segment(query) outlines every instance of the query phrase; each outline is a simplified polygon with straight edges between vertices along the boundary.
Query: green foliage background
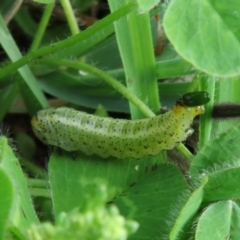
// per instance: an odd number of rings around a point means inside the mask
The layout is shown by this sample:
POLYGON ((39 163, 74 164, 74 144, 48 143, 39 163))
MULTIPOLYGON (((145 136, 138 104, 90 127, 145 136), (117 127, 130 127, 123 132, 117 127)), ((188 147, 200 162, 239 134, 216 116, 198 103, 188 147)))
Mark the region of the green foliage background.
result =
POLYGON ((0 78, 0 119, 3 120, 6 114, 21 96, 31 117, 39 110, 50 106, 44 92, 69 103, 82 110, 96 109, 100 102, 106 110, 131 114, 132 119, 154 116, 160 112, 160 105, 171 107, 182 94, 191 91, 200 90, 209 92, 212 100, 206 106, 206 112, 200 119, 199 128, 198 151, 195 156, 182 144, 176 147, 179 154, 183 156, 189 167, 183 174, 178 166, 171 163, 165 152, 153 157, 147 156, 140 160, 130 159, 119 160, 113 159, 101 159, 96 156, 88 157, 80 153, 76 153, 76 161, 72 160, 71 154, 50 152, 46 171, 33 164, 32 159, 35 146, 33 140, 27 135, 18 139, 21 154, 15 154, 11 141, 2 135, 0 142, 0 199, 1 203, 0 218, 0 239, 7 239, 58 239, 62 236, 72 239, 106 239, 106 234, 112 234, 109 239, 195 239, 199 240, 240 239, 239 222, 240 213, 239 206, 239 156, 240 126, 237 120, 229 120, 225 122, 213 122, 211 115, 214 103, 239 102, 240 46, 239 20, 240 8, 238 1, 190 0, 152 1, 108 0, 108 6, 112 12, 81 32, 71 8, 81 6, 84 11, 93 5, 93 1, 79 1, 79 5, 62 0, 61 4, 67 20, 54 29, 46 28, 55 6, 55 1, 40 1, 46 5, 38 24, 24 5, 14 12, 14 1, 4 1, 1 7, 0 24, 0 43, 9 61, 1 61, 0 78), (24 55, 18 47, 6 22, 12 16, 20 29, 31 39, 30 50, 24 55), (160 25, 165 35, 165 45, 162 53, 155 57, 154 46, 159 37, 160 25), (191 81, 175 81, 175 78, 190 76, 191 81), (25 175, 21 163, 28 170, 29 176, 25 175), (87 216, 91 216, 91 224, 87 225, 87 216), (38 207, 43 216, 37 216, 38 207), (155 19, 156 15, 160 17, 160 23, 155 19), (109 222, 101 222, 105 217, 109 222), (110 221, 116 223, 113 228, 110 221))

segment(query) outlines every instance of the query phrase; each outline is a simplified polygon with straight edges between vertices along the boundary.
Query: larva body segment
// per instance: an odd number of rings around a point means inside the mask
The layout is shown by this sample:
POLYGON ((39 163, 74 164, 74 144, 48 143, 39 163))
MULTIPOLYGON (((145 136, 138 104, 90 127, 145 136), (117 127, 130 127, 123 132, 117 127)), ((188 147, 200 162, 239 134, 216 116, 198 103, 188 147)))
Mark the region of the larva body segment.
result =
POLYGON ((183 106, 179 100, 172 110, 164 114, 155 117, 138 120, 126 120, 98 117, 69 108, 64 107, 56 108, 51 108, 39 111, 36 116, 32 118, 32 127, 34 132, 39 139, 46 144, 50 145, 57 146, 67 151, 77 151, 79 150, 88 155, 96 154, 104 158, 111 156, 121 159, 128 157, 136 158, 140 158, 146 155, 156 155, 163 150, 168 150, 173 148, 179 143, 185 140, 193 131, 190 127, 195 116, 204 113, 204 106, 199 106, 191 107, 183 106))

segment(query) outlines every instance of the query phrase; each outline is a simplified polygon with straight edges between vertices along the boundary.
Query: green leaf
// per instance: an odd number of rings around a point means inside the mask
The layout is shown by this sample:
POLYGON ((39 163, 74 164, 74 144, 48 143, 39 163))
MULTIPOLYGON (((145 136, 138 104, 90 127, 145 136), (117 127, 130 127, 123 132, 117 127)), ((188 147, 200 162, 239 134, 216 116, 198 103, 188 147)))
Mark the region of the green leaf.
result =
POLYGON ((240 239, 239 223, 240 221, 240 210, 237 204, 233 201, 221 201, 223 202, 218 202, 211 205, 205 210, 199 219, 197 226, 195 237, 195 240, 225 240, 227 239, 236 240, 240 239))
POLYGON ((133 186, 122 192, 122 193, 114 202, 119 208, 121 213, 127 218, 136 220, 140 225, 139 230, 131 237, 129 239, 143 240, 152 239, 165 239, 166 236, 169 235, 169 231, 180 212, 181 209, 189 196, 189 189, 180 171, 174 166, 170 164, 161 164, 149 174, 142 178, 133 186))
POLYGON ((149 0, 147 1, 137 0, 138 4, 139 7, 141 12, 146 12, 152 9, 153 7, 159 3, 159 0, 149 0))
POLYGON ((189 223, 191 221, 198 210, 202 202, 203 196, 203 191, 204 187, 208 180, 207 176, 203 181, 201 185, 191 194, 188 200, 182 209, 178 217, 170 234, 170 238, 168 239, 172 240, 179 239, 179 235, 180 236, 185 233, 184 228, 188 222, 189 223))
MULTIPOLYGON (((18 69, 18 75, 19 81, 18 81, 20 88, 22 91, 21 93, 29 110, 32 114, 36 112, 35 111, 48 106, 47 100, 41 91, 34 76, 27 65, 25 65, 18 69)), ((12 36, 4 22, 0 14, 0 29, 1 27, 0 36, 0 42, 3 48, 6 52, 12 62, 15 62, 23 57, 19 50, 12 36)))
POLYGON ((1 208, 0 209, 0 239, 5 239, 4 236, 5 231, 8 224, 8 221, 12 205, 14 200, 13 187, 13 186, 9 178, 5 172, 0 167, 0 180, 1 184, 0 189, 0 204, 1 208))
POLYGON ((39 83, 43 90, 48 93, 59 98, 67 101, 73 103, 91 108, 96 108, 99 103, 100 103, 109 110, 114 111, 122 111, 127 112, 129 108, 126 100, 123 99, 118 92, 115 91, 112 87, 107 85, 98 79, 98 83, 96 82, 91 83, 91 79, 83 78, 85 77, 71 75, 67 73, 63 72, 53 72, 40 78, 39 83), (66 90, 62 91, 63 87, 66 90))
POLYGON ((48 4, 53 2, 56 0, 33 0, 33 2, 35 2, 43 4, 48 4))
MULTIPOLYGON (((116 37, 126 76, 126 84, 128 89, 137 96, 155 113, 159 113, 160 106, 159 103, 159 95, 157 87, 156 71, 154 53, 153 48, 154 50, 151 31, 150 18, 149 13, 143 13, 141 14, 137 11, 132 11, 129 15, 119 19, 115 26, 116 37)), ((136 105, 130 102, 130 110, 132 119, 137 119, 142 118, 145 116, 136 105)), ((129 1, 108 0, 111 11, 115 11, 128 2, 129 1)), ((149 4, 153 4, 153 0, 149 1, 141 1, 143 5, 147 5, 146 2, 149 4)))
POLYGON ((34 210, 32 202, 28 190, 25 176, 22 170, 18 160, 14 155, 13 151, 8 145, 8 139, 4 137, 0 137, 0 163, 1 169, 5 171, 10 179, 14 189, 15 194, 14 199, 14 204, 10 220, 12 225, 16 227, 23 235, 26 234, 27 230, 30 226, 30 225, 34 223, 38 223, 38 219, 34 210))
POLYGON ((204 201, 207 202, 213 201, 226 200, 236 198, 240 198, 240 190, 239 186, 240 178, 240 167, 236 167, 238 168, 231 168, 219 171, 217 171, 208 175, 209 179, 209 180, 204 189, 204 201))
POLYGON ((55 215, 57 215, 63 211, 67 212, 73 209, 73 208, 81 206, 84 202, 83 195, 89 193, 96 183, 101 183, 106 184, 108 191, 108 200, 112 200, 116 195, 120 194, 123 190, 128 188, 132 184, 136 183, 140 177, 142 177, 152 169, 160 161, 158 156, 150 158, 140 159, 142 160, 131 159, 119 160, 110 158, 106 159, 102 159, 96 156, 86 156, 82 154, 77 155, 75 161, 69 152, 68 154, 64 155, 52 154, 48 167, 49 171, 50 189, 52 197, 55 215))
POLYGON ((21 8, 18 9, 18 11, 14 17, 14 19, 17 23, 18 25, 21 29, 21 31, 28 35, 28 36, 32 38, 34 37, 38 27, 38 23, 36 22, 35 21, 32 15, 31 16, 31 11, 26 5, 22 5, 21 8), (27 22, 28 24, 25 23, 27 22))
POLYGON ((198 177, 200 176, 204 176, 217 170, 226 169, 233 167, 239 167, 240 165, 239 157, 240 153, 239 143, 240 141, 240 126, 239 124, 229 129, 211 141, 204 147, 201 150, 195 158, 190 168, 190 174, 192 178, 198 177))
POLYGON ((156 72, 158 79, 171 78, 182 76, 195 73, 196 70, 194 69, 192 65, 191 65, 186 61, 178 57, 179 58, 172 59, 168 59, 160 61, 157 58, 156 61, 156 72))
MULTIPOLYGON (((128 103, 119 93, 110 86, 105 83, 100 79, 92 76, 85 76, 77 75, 64 71, 55 71, 48 74, 41 76, 39 83, 43 90, 51 95, 75 104, 91 108, 96 108, 100 102, 107 110, 117 112, 129 112, 129 108, 128 103), (64 91, 61 90, 64 88, 64 91)), ((189 82, 176 82, 174 83, 159 83, 158 87, 161 92, 161 102, 163 106, 168 106, 170 109, 175 104, 177 97, 175 97, 185 93, 186 89, 189 85, 189 82)), ((124 73, 117 70, 107 72, 111 75, 116 78, 117 77, 120 82, 124 81, 120 78, 124 73)), ((171 72, 174 74, 174 71, 171 72)))
POLYGON ((16 99, 18 95, 18 87, 16 83, 8 86, 3 89, 2 90, 0 96, 0 104, 1 108, 0 113, 0 122, 1 122, 7 112, 11 106, 12 106, 16 99))
POLYGON ((228 77, 235 76, 240 74, 240 35, 238 22, 239 22, 240 5, 238 0, 221 1, 209 0, 175 0, 170 3, 164 17, 163 25, 167 36, 179 54, 185 59, 191 63, 200 70, 215 76, 228 77))

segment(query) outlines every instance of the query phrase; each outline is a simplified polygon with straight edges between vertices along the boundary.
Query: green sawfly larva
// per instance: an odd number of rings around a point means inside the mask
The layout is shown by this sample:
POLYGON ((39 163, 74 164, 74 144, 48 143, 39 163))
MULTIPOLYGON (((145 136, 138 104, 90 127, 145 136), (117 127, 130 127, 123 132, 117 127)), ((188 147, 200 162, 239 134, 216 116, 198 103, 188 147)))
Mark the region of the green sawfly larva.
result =
POLYGON ((155 117, 137 120, 130 120, 106 118, 92 115, 69 108, 65 107, 51 108, 39 111, 33 118, 31 122, 34 133, 41 141, 48 145, 56 146, 67 151, 73 152, 79 150, 88 155, 96 154, 103 158, 111 156, 121 159, 129 157, 136 158, 140 158, 146 155, 156 155, 161 151, 171 149, 184 140, 193 133, 191 126, 194 117, 200 114, 203 114, 205 110, 203 105, 209 101, 209 95, 205 92, 194 92, 186 94, 180 99, 176 103, 172 110, 164 114, 155 117))

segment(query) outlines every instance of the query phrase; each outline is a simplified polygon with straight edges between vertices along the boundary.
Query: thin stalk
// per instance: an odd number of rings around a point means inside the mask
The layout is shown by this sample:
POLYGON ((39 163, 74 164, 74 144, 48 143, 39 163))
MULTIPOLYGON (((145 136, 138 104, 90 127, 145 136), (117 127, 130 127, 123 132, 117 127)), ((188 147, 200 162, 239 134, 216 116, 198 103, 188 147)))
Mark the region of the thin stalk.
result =
POLYGON ((45 9, 44 11, 36 33, 34 37, 34 39, 30 48, 30 51, 34 51, 34 50, 38 49, 43 37, 48 24, 50 18, 54 7, 55 6, 55 2, 51 2, 53 3, 48 4, 45 9))
POLYGON ((181 143, 180 144, 176 146, 176 148, 178 151, 180 153, 184 156, 189 163, 191 163, 194 157, 192 153, 181 143))
POLYGON ((75 16, 71 5, 69 1, 70 0, 61 0, 61 3, 65 13, 68 23, 69 27, 71 31, 72 35, 75 35, 79 33, 80 32, 77 21, 76 22, 76 18, 75 16))
POLYGON ((42 188, 46 189, 48 186, 48 182, 47 180, 39 179, 31 178, 27 178, 27 182, 29 187, 36 188, 42 188))
POLYGON ((200 116, 200 121, 199 140, 199 148, 201 148, 211 139, 212 125, 213 120, 212 117, 212 111, 214 103, 215 85, 215 78, 210 76, 201 76, 199 77, 200 89, 202 91, 207 91, 210 95, 210 101, 209 103, 205 105, 205 112, 204 114, 200 116))
POLYGON ((29 188, 30 195, 33 197, 43 197, 51 199, 51 196, 48 190, 47 189, 37 188, 29 188))
POLYGON ((51 198, 48 188, 48 181, 46 180, 38 179, 28 178, 27 180, 29 192, 30 192, 31 196, 36 197, 42 197, 51 198))
POLYGON ((25 159, 21 158, 21 164, 33 174, 38 177, 44 179, 46 179, 47 175, 45 171, 44 173, 44 170, 41 170, 43 169, 37 166, 31 162, 25 159))
MULTIPOLYGON (((71 32, 73 36, 79 33, 80 31, 79 26, 78 28, 78 23, 73 10, 70 2, 68 1, 70 0, 61 0, 61 2, 64 12, 66 16, 69 27, 71 32)), ((86 60, 85 57, 81 57, 79 60, 83 62, 87 61, 86 60)))
POLYGON ((127 88, 122 84, 111 76, 109 75, 105 72, 97 68, 87 64, 79 62, 76 62, 64 59, 50 58, 45 58, 41 60, 39 60, 39 63, 43 64, 47 64, 55 66, 64 66, 79 70, 81 70, 98 77, 103 80, 108 84, 111 86, 123 96, 127 99, 139 109, 145 116, 150 117, 154 117, 155 115, 144 103, 127 88))
POLYGON ((187 92, 192 92, 196 91, 197 88, 198 90, 199 83, 199 79, 197 74, 192 80, 191 83, 187 89, 187 92))

